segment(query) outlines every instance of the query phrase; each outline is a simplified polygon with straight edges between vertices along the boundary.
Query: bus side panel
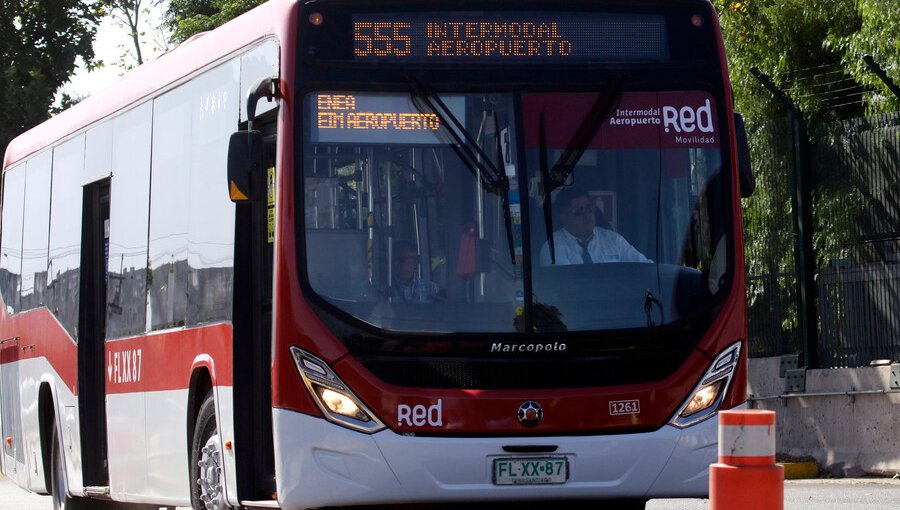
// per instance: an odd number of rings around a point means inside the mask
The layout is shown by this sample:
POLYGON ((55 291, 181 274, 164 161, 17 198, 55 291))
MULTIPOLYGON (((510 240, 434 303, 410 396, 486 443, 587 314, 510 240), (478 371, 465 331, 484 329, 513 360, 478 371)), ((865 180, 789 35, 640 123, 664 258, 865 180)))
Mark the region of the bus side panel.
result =
POLYGON ((121 340, 110 340, 141 333, 145 324, 144 311, 147 271, 147 235, 148 229, 151 128, 152 111, 149 102, 113 119, 112 177, 110 187, 109 246, 106 304, 106 342, 107 363, 111 368, 106 384, 107 402, 107 432, 110 490, 112 495, 127 501, 146 492, 147 482, 145 416, 145 399, 142 379, 134 380, 135 375, 132 363, 138 353, 123 346, 121 340), (117 384, 134 383, 129 394, 118 391, 117 384))
MULTIPOLYGON (((114 441, 114 434, 140 435, 146 438, 146 457, 142 459, 109 457, 111 465, 126 466, 126 461, 135 465, 139 461, 146 466, 138 475, 146 477, 146 483, 141 492, 118 492, 113 495, 117 500, 183 506, 190 505, 189 454, 186 432, 190 375, 198 360, 203 360, 202 366, 209 369, 218 393, 227 400, 231 390, 231 326, 221 323, 205 327, 170 330, 113 342, 108 345, 109 369, 110 379, 108 386, 109 409, 120 413, 121 426, 110 420, 110 447, 114 441), (142 413, 132 413, 146 417, 140 423, 128 422, 134 430, 123 432, 126 427, 124 421, 125 405, 134 406, 143 401, 142 413)), ((116 487, 123 487, 140 480, 133 474, 139 471, 137 467, 128 467, 130 477, 123 477, 111 469, 111 480, 116 487)), ((223 442, 233 438, 224 432, 227 428, 220 426, 223 442)))
MULTIPOLYGON (((40 420, 51 416, 42 416, 39 401, 42 384, 47 384, 52 396, 53 425, 59 436, 65 457, 70 490, 77 494, 81 490, 79 434, 77 424, 72 424, 76 417, 77 398, 73 392, 76 385, 75 364, 75 345, 45 307, 20 314, 12 318, 4 317, 2 334, 20 338, 3 346, 0 373, 2 377, 4 434, 11 439, 11 445, 4 444, 4 473, 19 485, 35 492, 46 493, 44 454, 41 439, 40 420)), ((48 437, 47 446, 51 444, 52 438, 48 437)))
POLYGON ((19 384, 20 379, 18 359, 23 355, 11 315, 18 309, 19 290, 21 279, 22 236, 24 213, 24 200, 26 163, 18 166, 6 169, 3 178, 3 194, 2 239, 0 243, 0 290, 3 300, 3 308, 0 312, 0 378, 0 391, 2 399, 3 466, 5 475, 21 486, 25 482, 24 453, 22 439, 21 400, 19 384), (11 438, 11 444, 6 443, 7 438, 11 438))
MULTIPOLYGON (((230 135, 237 130, 240 107, 242 102, 240 56, 202 74, 185 87, 191 111, 190 135, 191 145, 189 187, 189 265, 193 274, 202 283, 197 287, 198 293, 191 301, 216 304, 199 313, 198 320, 204 322, 215 319, 225 319, 226 315, 212 316, 208 314, 225 314, 231 319, 234 283, 234 244, 245 240, 235 240, 235 208, 227 192, 227 158, 230 135), (220 282, 226 273, 228 282, 227 289, 220 282)), ((230 384, 231 372, 231 329, 221 351, 199 350, 213 355, 215 372, 212 376, 217 398, 217 421, 220 442, 219 449, 223 453, 224 467, 222 475, 225 483, 226 497, 234 492, 236 475, 233 455, 224 450, 224 442, 234 438, 231 392, 230 384), (222 373, 227 359, 228 373, 222 373)), ((199 400, 204 395, 196 395, 199 400)))
POLYGON ((167 504, 181 506, 190 506, 190 491, 188 469, 188 454, 184 437, 184 426, 187 420, 188 390, 178 389, 165 391, 148 391, 145 396, 147 411, 146 419, 148 480, 145 500, 160 504, 167 504))
MULTIPOLYGON (((11 342, 3 345, 0 355, 2 362, 0 369, 0 391, 2 391, 2 421, 4 441, 3 446, 3 473, 18 485, 24 487, 27 482, 27 469, 24 463, 24 445, 22 433, 22 414, 20 380, 21 362, 18 361, 20 350, 17 343, 11 342), (10 443, 5 442, 7 438, 11 439, 10 443)), ((4 333, 4 337, 10 338, 8 333, 4 333)))

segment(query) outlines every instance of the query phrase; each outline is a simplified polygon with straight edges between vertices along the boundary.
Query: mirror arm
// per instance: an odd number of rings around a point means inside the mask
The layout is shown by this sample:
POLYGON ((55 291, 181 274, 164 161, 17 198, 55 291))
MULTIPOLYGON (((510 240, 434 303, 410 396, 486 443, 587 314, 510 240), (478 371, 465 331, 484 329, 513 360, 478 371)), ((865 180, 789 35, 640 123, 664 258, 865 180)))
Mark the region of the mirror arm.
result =
POLYGON ((253 131, 253 124, 255 120, 257 106, 260 99, 275 100, 279 98, 280 86, 280 81, 278 78, 268 77, 261 80, 248 91, 246 107, 248 122, 248 131, 253 131))

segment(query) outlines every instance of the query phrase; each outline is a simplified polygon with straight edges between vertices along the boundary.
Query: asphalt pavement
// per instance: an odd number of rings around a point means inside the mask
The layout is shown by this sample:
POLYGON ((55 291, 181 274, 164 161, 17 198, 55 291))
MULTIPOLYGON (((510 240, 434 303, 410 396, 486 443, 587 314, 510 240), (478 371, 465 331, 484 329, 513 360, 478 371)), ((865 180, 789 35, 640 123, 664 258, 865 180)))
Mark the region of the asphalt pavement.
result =
MULTIPOLYGON (((785 499, 784 510, 900 510, 900 479, 890 479, 872 478, 870 479, 830 479, 787 481, 785 487, 785 499)), ((0 478, 0 510, 52 510, 52 502, 48 496, 39 496, 20 489, 6 478, 0 478)), ((709 504, 705 499, 667 499, 650 501, 646 510, 709 510, 709 504)), ((534 508, 544 508, 538 504, 534 508)))

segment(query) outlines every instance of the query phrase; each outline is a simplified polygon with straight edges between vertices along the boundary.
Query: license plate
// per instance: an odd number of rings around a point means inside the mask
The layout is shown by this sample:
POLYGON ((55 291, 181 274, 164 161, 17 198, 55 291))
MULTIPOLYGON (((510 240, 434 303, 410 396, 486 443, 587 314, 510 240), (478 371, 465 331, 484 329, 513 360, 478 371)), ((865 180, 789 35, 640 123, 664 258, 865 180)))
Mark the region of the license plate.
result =
POLYGON ((567 482, 569 475, 568 459, 564 457, 506 457, 493 459, 493 483, 497 485, 525 485, 548 484, 561 484, 567 482))

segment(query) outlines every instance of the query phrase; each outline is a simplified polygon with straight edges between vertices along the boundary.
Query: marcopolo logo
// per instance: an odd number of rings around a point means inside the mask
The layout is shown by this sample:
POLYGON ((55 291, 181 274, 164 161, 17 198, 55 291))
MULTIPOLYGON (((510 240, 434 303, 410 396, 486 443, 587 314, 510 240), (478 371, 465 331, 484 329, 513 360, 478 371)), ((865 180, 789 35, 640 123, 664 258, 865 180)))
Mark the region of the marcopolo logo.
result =
POLYGON ((416 405, 412 406, 404 404, 399 404, 397 408, 397 414, 398 426, 408 425, 409 426, 421 427, 427 425, 437 427, 443 426, 442 417, 442 400, 438 399, 436 403, 427 407, 424 405, 416 405))
POLYGON ((519 343, 497 342, 492 342, 490 352, 493 353, 529 353, 552 352, 565 352, 568 344, 559 342, 547 343, 519 343))
POLYGON ((696 131, 703 133, 710 133, 714 132, 714 125, 710 100, 706 99, 704 104, 695 109, 689 106, 678 108, 670 106, 662 106, 663 125, 665 132, 668 133, 672 130, 677 133, 693 133, 696 131))

